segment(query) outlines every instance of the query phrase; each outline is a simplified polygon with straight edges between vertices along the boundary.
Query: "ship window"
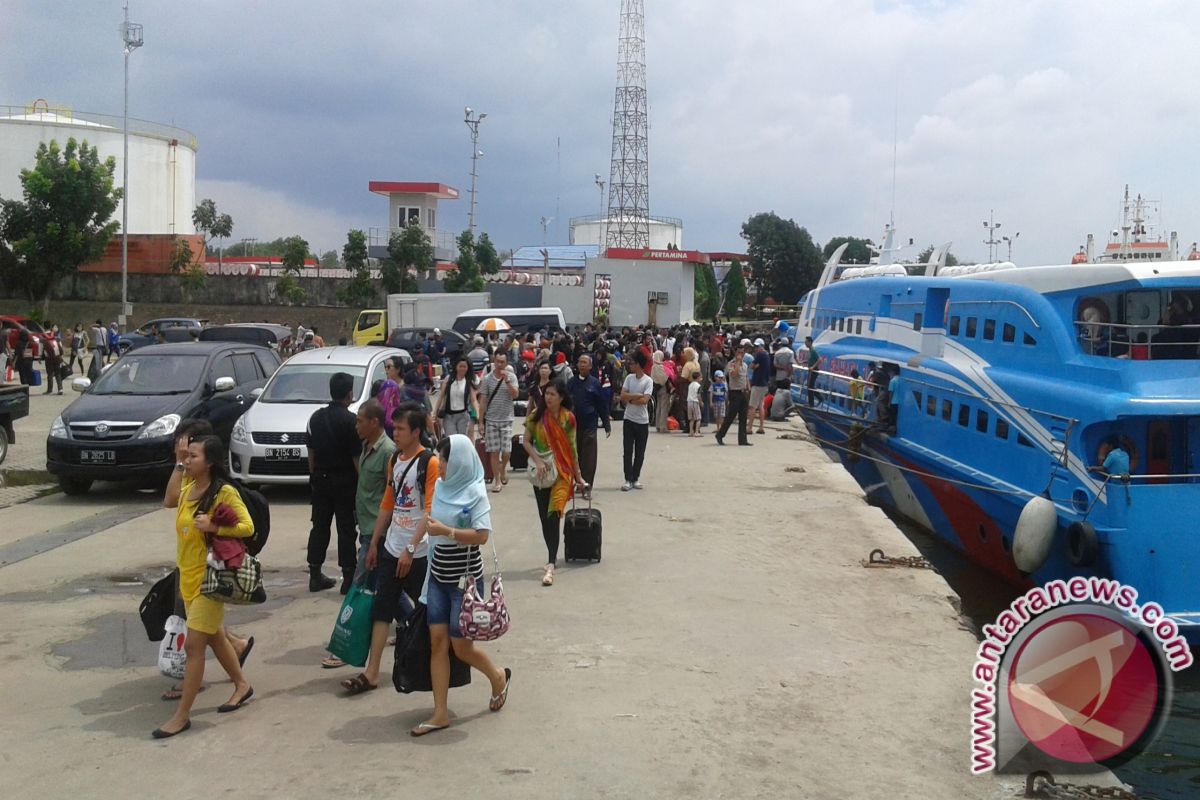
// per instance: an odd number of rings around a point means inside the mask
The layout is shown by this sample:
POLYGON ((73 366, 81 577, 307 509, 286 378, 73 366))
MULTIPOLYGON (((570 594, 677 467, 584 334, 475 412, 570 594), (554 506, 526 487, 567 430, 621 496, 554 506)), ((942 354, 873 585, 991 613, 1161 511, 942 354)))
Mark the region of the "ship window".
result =
POLYGON ((922 405, 922 393, 919 391, 913 391, 913 397, 915 401, 918 411, 922 405))
POLYGON ((913 327, 913 331, 920 331, 922 328, 922 322, 923 320, 922 313, 918 312, 914 314, 913 327))
POLYGON ((1023 337, 1023 341, 1024 345, 1032 346, 1036 346, 1037 342, 1036 339, 1029 334, 1024 332, 1023 337))
POLYGON ((942 418, 945 422, 951 420, 952 415, 953 403, 950 399, 943 399, 942 404, 942 418))
POLYGON ((984 326, 983 339, 989 341, 994 341, 996 324, 994 319, 985 319, 984 326))
POLYGON ((1004 323, 1002 331, 1002 342, 1011 343, 1015 341, 1015 328, 1012 324, 1004 323))
POLYGON ((970 407, 964 404, 959 406, 958 419, 958 424, 963 427, 968 427, 970 419, 970 407))
POLYGON ((995 433, 996 438, 1007 440, 1009 437, 1009 424, 1005 420, 998 418, 996 422, 995 433))
POLYGON ((982 409, 977 410, 976 423, 976 431, 985 433, 988 431, 989 423, 989 415, 987 411, 982 409))
POLYGON ((952 316, 950 320, 950 326, 949 331, 950 335, 955 336, 959 335, 960 320, 960 316, 952 316))
POLYGON ((1021 446, 1033 448, 1033 443, 1029 439, 1019 432, 1018 431, 1017 438, 1017 444, 1021 446))
POLYGON ((932 395, 928 395, 926 399, 926 413, 930 416, 935 416, 937 411, 937 401, 936 397, 932 395))
POLYGON ((975 338, 977 333, 977 319, 974 317, 968 317, 967 319, 965 336, 968 338, 975 338))
POLYGON ((861 335, 862 331, 862 318, 855 320, 855 335, 861 335))

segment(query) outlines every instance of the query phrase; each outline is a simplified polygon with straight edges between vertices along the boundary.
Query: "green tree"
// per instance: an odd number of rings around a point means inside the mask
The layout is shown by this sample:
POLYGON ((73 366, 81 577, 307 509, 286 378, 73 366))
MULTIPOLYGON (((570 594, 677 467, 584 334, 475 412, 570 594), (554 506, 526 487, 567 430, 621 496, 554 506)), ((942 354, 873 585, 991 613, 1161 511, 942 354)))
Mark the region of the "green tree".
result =
POLYGON ((737 315, 745 303, 747 296, 747 288, 743 268, 739 260, 734 259, 727 273, 722 282, 724 286, 724 301, 721 307, 727 317, 737 315))
POLYGON ((784 220, 773 212, 755 214, 743 224, 741 234, 746 241, 751 264, 751 273, 756 283, 758 305, 762 304, 764 292, 785 305, 794 303, 818 282, 822 269, 821 253, 805 228, 799 226, 792 220, 784 220))
POLYGON ((456 263, 456 269, 449 274, 445 281, 445 291, 450 292, 481 292, 484 287, 484 281, 480 272, 480 267, 476 254, 478 248, 472 233, 469 229, 460 234, 457 238, 459 253, 456 263))
POLYGON ((696 320, 710 320, 717 312, 720 305, 720 291, 717 284, 714 271, 711 264, 697 264, 695 268, 694 287, 694 313, 696 320))
POLYGON ((206 283, 207 278, 204 266, 196 257, 192 250, 190 243, 185 239, 179 239, 176 243, 168 263, 170 271, 180 275, 184 287, 189 289, 202 288, 206 283))
POLYGON ((341 302, 352 307, 364 307, 373 304, 377 297, 377 287, 371 276, 368 261, 367 237, 362 230, 351 230, 348 234, 346 244, 343 248, 342 257, 346 269, 352 271, 353 275, 350 282, 338 290, 338 297, 341 302))
POLYGON ((307 241, 297 235, 283 239, 281 258, 284 272, 276 282, 276 296, 293 305, 301 303, 306 299, 306 293, 297 280, 305 264, 305 260, 309 257, 309 247, 307 241))
POLYGON ((337 250, 328 250, 321 255, 318 262, 321 267, 326 268, 337 268, 339 265, 339 260, 337 250))
POLYGON ((193 212, 192 219, 196 228, 203 236, 203 256, 208 254, 210 242, 215 238, 226 239, 232 235, 234 223, 230 215, 217 213, 215 202, 211 199, 203 199, 193 212))
POLYGON ((115 158, 100 160, 96 149, 84 141, 80 145, 72 136, 63 150, 54 140, 37 146, 35 167, 20 172, 24 200, 0 200, 0 240, 7 255, 0 256, 6 279, 14 277, 13 285, 23 290, 30 300, 41 300, 44 313, 48 313, 50 296, 58 283, 83 265, 100 259, 109 240, 119 230, 119 222, 110 221, 123 192, 114 183, 115 158))
POLYGON ((407 226, 401 231, 392 233, 388 245, 388 258, 381 263, 381 278, 386 293, 415 293, 419 290, 414 273, 426 272, 436 268, 434 249, 425 230, 419 225, 414 223, 407 226))
POLYGON ((496 249, 486 232, 483 232, 475 245, 475 255, 481 274, 486 275, 496 274, 500 271, 501 261, 496 249))
MULTIPOLYGON (((934 249, 934 245, 930 245, 919 253, 916 259, 918 264, 924 264, 932 254, 934 249)), ((955 266, 960 264, 959 260, 951 253, 946 253, 945 266, 955 266)))
POLYGON ((830 240, 822 250, 822 260, 827 261, 841 244, 850 243, 841 259, 841 263, 848 264, 869 264, 873 254, 871 248, 873 244, 872 240, 846 236, 838 236, 830 240))

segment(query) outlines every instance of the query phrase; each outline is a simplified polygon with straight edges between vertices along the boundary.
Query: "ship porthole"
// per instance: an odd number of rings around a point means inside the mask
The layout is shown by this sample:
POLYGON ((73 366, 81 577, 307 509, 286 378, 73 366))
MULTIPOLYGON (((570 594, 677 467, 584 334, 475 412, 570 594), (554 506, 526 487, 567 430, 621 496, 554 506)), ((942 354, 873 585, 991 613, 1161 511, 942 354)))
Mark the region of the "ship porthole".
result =
POLYGON ((1095 561, 1098 554, 1098 542, 1094 527, 1086 521, 1072 523, 1067 530, 1067 545, 1068 557, 1072 565, 1082 567, 1091 566, 1095 561))
POLYGON ((1075 489, 1072 494, 1072 506, 1077 513, 1086 513, 1089 503, 1089 497, 1087 492, 1082 489, 1075 489))

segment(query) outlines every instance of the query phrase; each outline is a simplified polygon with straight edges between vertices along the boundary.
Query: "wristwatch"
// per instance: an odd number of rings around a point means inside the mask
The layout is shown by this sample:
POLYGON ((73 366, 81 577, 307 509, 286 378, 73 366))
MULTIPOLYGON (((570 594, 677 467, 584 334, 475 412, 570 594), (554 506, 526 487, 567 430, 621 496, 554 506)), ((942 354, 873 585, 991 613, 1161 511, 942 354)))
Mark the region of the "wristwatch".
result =
POLYGON ((406 551, 411 555, 415 555, 416 548, 414 544, 410 542, 410 543, 406 545, 406 551))
POLYGON ((183 462, 177 462, 174 468, 176 472, 185 472, 185 466, 183 462))

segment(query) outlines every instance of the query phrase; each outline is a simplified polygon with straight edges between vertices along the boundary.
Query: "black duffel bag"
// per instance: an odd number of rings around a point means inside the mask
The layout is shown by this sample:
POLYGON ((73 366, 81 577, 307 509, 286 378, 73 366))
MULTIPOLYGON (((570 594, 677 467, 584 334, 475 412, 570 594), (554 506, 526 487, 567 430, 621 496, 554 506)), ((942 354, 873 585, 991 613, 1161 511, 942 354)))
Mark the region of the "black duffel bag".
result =
MULTIPOLYGON (((432 691, 430 667, 431 647, 425 604, 418 604, 413 612, 409 614, 397 625, 394 666, 392 676, 395 689, 401 693, 423 692, 432 691)), ((469 685, 471 681, 471 667, 456 657, 451 649, 449 656, 450 662, 450 688, 469 685)))
POLYGON ((141 603, 139 609, 140 617, 150 641, 154 642, 161 641, 165 636, 165 621, 175 612, 177 592, 178 569, 172 571, 153 585, 141 603))

